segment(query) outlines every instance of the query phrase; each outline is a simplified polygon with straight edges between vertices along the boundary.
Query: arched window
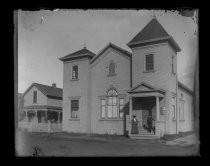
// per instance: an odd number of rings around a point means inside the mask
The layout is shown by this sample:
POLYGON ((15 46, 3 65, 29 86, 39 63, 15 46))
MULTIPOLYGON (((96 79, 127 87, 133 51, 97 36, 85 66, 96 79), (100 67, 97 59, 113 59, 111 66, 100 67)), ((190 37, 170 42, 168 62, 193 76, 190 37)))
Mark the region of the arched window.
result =
POLYGON ((115 75, 115 67, 116 67, 114 62, 112 61, 110 61, 109 66, 109 76, 111 76, 115 75))
POLYGON ((107 109, 108 107, 107 117, 110 118, 116 118, 118 117, 117 112, 118 108, 117 110, 117 91, 113 89, 112 89, 108 91, 108 105, 107 109))

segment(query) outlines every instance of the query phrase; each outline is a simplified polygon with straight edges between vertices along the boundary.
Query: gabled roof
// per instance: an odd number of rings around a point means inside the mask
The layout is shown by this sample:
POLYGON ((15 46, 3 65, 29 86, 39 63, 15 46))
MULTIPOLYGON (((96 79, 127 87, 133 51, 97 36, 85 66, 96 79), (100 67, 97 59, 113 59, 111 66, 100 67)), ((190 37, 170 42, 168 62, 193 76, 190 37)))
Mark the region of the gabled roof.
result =
POLYGON ((121 48, 110 42, 110 43, 107 44, 94 58, 93 56, 93 60, 92 58, 90 63, 92 63, 102 55, 108 48, 112 48, 117 51, 129 57, 130 58, 132 54, 129 52, 121 48))
POLYGON ((178 87, 181 88, 186 91, 190 94, 193 95, 193 91, 186 86, 180 82, 178 80, 178 87))
POLYGON ((166 92, 166 91, 160 88, 157 88, 146 83, 142 82, 139 84, 138 84, 127 91, 129 93, 139 93, 154 92, 159 92, 163 94, 167 93, 166 92))
POLYGON ((33 83, 24 93, 23 95, 24 97, 26 93, 34 86, 38 89, 46 96, 49 98, 63 99, 62 98, 63 94, 63 90, 60 88, 50 86, 37 83, 33 83))
POLYGON ((69 60, 82 58, 87 57, 91 59, 92 58, 96 55, 95 54, 87 49, 86 48, 85 46, 83 49, 77 51, 63 57, 59 58, 61 61, 65 61, 69 60))
POLYGON ((127 45, 132 48, 136 46, 141 46, 149 44, 158 43, 168 41, 176 51, 177 52, 181 51, 180 47, 178 45, 175 41, 172 36, 170 36, 158 21, 155 17, 135 36, 127 45))

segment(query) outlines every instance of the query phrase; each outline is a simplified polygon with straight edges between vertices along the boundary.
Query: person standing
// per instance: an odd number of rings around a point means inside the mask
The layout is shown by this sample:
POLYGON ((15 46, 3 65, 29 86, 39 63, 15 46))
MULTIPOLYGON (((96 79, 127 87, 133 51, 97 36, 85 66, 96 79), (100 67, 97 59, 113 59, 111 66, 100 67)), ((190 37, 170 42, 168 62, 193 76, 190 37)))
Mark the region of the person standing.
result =
POLYGON ((147 119, 148 132, 149 131, 151 133, 152 128, 153 130, 152 125, 152 121, 155 121, 150 114, 147 119))
POLYGON ((139 133, 138 128, 138 120, 137 120, 135 115, 134 115, 132 120, 131 123, 132 123, 131 134, 138 134, 139 133))

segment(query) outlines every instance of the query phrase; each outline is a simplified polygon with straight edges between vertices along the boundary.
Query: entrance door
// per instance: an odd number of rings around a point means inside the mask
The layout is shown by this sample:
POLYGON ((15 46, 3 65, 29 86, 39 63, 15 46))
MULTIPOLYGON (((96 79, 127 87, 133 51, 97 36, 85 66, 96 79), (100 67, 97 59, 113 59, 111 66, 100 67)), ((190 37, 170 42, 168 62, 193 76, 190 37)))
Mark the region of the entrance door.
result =
POLYGON ((142 118, 143 124, 141 125, 146 125, 147 127, 147 118, 149 114, 149 110, 142 110, 142 118))

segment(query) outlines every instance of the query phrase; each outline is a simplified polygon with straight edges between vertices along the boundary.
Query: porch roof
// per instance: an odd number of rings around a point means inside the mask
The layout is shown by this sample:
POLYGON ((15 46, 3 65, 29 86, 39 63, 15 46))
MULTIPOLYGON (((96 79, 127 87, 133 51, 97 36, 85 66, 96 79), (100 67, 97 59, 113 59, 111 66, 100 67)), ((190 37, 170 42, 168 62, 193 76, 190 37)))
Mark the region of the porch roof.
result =
POLYGON ((160 88, 157 88, 146 83, 142 82, 139 84, 138 84, 127 91, 127 93, 128 93, 132 96, 136 96, 137 98, 137 96, 141 97, 142 95, 142 97, 151 96, 158 96, 163 97, 165 95, 166 91, 160 88))

